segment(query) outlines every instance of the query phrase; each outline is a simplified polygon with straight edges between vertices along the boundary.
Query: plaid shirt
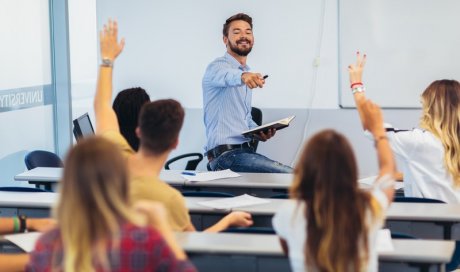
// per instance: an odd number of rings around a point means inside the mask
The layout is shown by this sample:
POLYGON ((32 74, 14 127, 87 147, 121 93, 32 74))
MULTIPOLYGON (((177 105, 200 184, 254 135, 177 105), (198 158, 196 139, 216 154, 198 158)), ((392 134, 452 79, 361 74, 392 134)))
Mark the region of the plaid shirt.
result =
MULTIPOLYGON (((110 240, 107 245, 108 250, 108 259, 111 272, 146 271, 173 271, 196 272, 195 268, 190 262, 177 260, 174 255, 161 236, 157 231, 151 228, 139 227, 132 224, 124 224, 121 228, 119 247, 112 248, 112 243, 110 240)), ((29 263, 26 268, 26 271, 41 272, 52 271, 54 266, 59 271, 63 271, 62 265, 63 255, 62 241, 59 229, 54 229, 42 235, 35 245, 35 249, 31 254, 29 263), (52 260, 56 260, 54 264, 52 260)), ((95 263, 95 271, 104 271, 103 267, 99 264, 95 263)))

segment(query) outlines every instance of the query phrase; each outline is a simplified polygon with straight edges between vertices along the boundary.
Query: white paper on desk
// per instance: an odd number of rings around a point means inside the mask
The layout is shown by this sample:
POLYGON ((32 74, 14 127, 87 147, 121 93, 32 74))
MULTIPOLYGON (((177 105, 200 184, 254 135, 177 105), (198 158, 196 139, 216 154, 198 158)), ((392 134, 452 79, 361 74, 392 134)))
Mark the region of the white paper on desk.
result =
POLYGON ((4 235, 4 238, 10 241, 28 253, 33 251, 36 242, 42 233, 38 232, 29 232, 27 233, 14 234, 8 235, 4 235))
POLYGON ((391 233, 389 229, 382 229, 378 231, 376 244, 377 250, 378 253, 385 252, 390 252, 394 251, 394 247, 392 242, 391 233))
MULTIPOLYGON (((370 176, 370 177, 359 179, 359 183, 368 185, 372 187, 373 186, 375 181, 377 178, 377 176, 370 176)), ((394 186, 395 190, 398 190, 404 188, 404 182, 402 182, 396 181, 394 186)))
POLYGON ((195 175, 186 175, 182 174, 181 176, 185 178, 186 180, 191 181, 197 182, 202 181, 207 181, 219 179, 231 178, 240 177, 241 175, 228 169, 220 171, 200 172, 196 172, 195 175))
POLYGON ((228 198, 224 198, 216 200, 198 202, 198 204, 204 206, 209 207, 215 209, 230 209, 239 207, 270 203, 270 201, 261 198, 255 197, 245 194, 240 196, 228 198))

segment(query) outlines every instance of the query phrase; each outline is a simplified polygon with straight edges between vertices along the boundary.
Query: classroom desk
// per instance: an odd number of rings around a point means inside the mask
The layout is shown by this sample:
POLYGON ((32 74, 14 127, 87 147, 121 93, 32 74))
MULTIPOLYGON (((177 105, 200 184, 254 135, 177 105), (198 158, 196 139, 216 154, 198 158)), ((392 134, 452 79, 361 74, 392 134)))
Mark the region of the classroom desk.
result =
MULTIPOLYGON (((460 222, 460 204, 417 203, 392 203, 387 212, 387 221, 431 222, 443 226, 443 237, 446 241, 451 239, 453 225, 460 222)), ((199 205, 198 202, 216 199, 217 198, 190 197, 186 197, 186 204, 190 212, 194 224, 204 229, 212 225, 222 218, 226 214, 230 212, 230 210, 217 210, 199 205)), ((283 203, 293 200, 279 199, 268 199, 270 203, 237 208, 231 210, 247 211, 253 215, 255 226, 266 227, 271 227, 271 218, 283 203)))
MULTIPOLYGON (((451 230, 453 225, 460 222, 460 204, 442 204, 420 203, 392 203, 387 212, 387 221, 433 222, 443 226, 443 237, 448 241, 451 237, 451 230)), ((34 217, 44 217, 49 216, 49 210, 57 200, 58 194, 54 193, 20 192, 0 192, 0 216, 13 216, 19 214, 23 214, 34 217)), ((194 224, 201 229, 211 226, 225 215, 231 211, 228 210, 217 210, 199 205, 198 202, 215 199, 216 198, 186 197, 186 204, 190 212, 194 224)), ((292 200, 280 199, 268 199, 270 202, 266 204, 256 205, 232 209, 249 212, 253 215, 255 225, 268 227, 271 226, 271 218, 273 215, 284 202, 292 200)))
MULTIPOLYGON (((160 174, 160 179, 174 187, 180 191, 208 191, 227 192, 235 195, 248 194, 260 197, 270 197, 279 194, 286 194, 293 180, 293 174, 269 173, 240 173, 241 177, 227 179, 223 179, 201 182, 189 182, 179 174, 183 171, 177 170, 163 170, 160 174)), ((15 176, 14 179, 18 181, 29 181, 29 183, 43 186, 49 190, 56 190, 56 186, 62 175, 62 168, 53 168, 40 167, 24 172, 15 176)), ((364 189, 371 187, 366 184, 360 183, 360 187, 364 189)))
MULTIPOLYGON (((219 233, 221 234, 207 233, 194 233, 187 232, 183 233, 175 233, 179 243, 184 249, 192 260, 200 271, 289 271, 289 265, 288 260, 283 253, 277 236, 273 235, 239 234, 219 233)), ((455 243, 451 241, 427 240, 403 240, 393 239, 393 243, 395 250, 391 252, 383 252, 379 253, 379 263, 395 263, 402 262, 418 266, 421 271, 427 271, 431 265, 437 267, 437 271, 444 271, 444 264, 449 263, 455 247, 455 243)))

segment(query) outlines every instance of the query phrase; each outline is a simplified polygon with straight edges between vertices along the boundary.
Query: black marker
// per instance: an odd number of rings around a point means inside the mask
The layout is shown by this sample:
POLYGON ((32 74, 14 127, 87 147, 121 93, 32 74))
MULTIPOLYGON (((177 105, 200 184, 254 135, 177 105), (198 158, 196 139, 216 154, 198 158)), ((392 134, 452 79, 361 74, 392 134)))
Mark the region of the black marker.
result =
POLYGON ((263 77, 264 81, 267 77, 268 79, 268 75, 264 75, 263 77))

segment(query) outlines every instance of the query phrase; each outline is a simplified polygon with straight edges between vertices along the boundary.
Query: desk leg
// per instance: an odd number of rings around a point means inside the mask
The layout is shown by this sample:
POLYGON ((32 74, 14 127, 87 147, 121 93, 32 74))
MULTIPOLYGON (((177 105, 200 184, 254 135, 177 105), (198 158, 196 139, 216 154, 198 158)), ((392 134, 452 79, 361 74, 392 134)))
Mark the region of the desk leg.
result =
POLYGON ((443 239, 446 240, 451 240, 452 238, 452 228, 454 224, 453 222, 439 222, 434 224, 439 225, 443 227, 443 239))

